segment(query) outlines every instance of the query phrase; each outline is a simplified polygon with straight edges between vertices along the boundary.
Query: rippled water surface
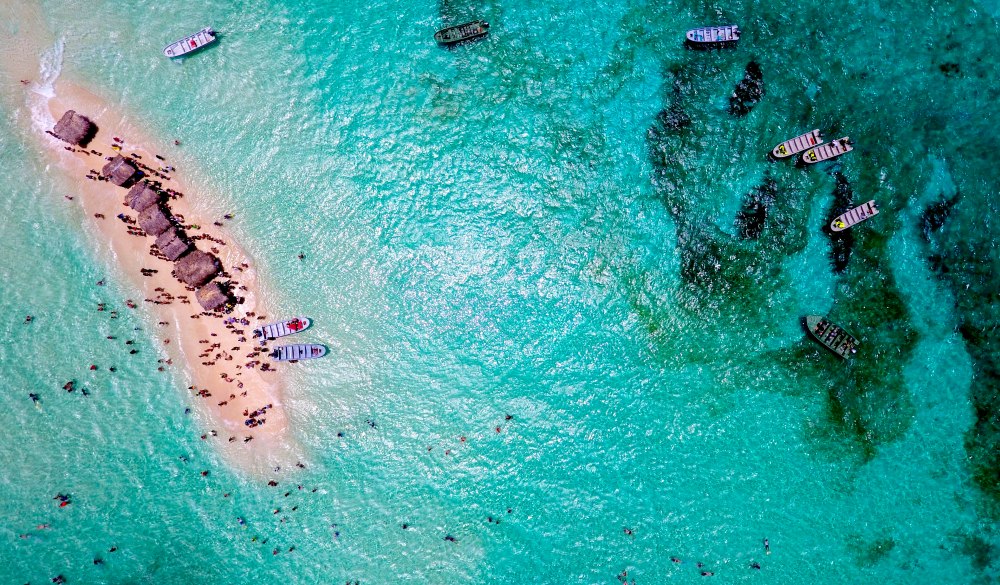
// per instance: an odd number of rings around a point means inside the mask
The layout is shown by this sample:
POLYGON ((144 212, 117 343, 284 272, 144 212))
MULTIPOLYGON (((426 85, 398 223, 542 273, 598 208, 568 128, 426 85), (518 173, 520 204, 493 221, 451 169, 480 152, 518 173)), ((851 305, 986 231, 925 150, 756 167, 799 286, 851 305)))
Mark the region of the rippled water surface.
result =
POLYGON ((705 570, 728 583, 983 583, 1000 578, 989 435, 978 422, 989 399, 989 351, 997 180, 988 156, 997 97, 997 14, 986 5, 860 2, 785 10, 769 3, 464 3, 310 2, 90 3, 42 2, 50 33, 64 43, 60 74, 90 86, 165 142, 181 138, 175 165, 196 185, 206 214, 237 213, 233 228, 258 265, 276 307, 315 319, 311 335, 331 346, 331 356, 289 372, 288 414, 309 455, 307 470, 283 474, 278 489, 228 470, 205 440, 181 373, 158 373, 153 350, 131 356, 105 336, 128 336, 152 350, 154 321, 142 310, 112 322, 92 307, 134 295, 74 210, 59 203, 69 186, 44 164, 15 91, 6 92, 0 131, 0 202, 5 221, 0 271, 2 326, 0 402, 8 422, 0 462, 0 582, 41 583, 60 573, 72 583, 508 583, 614 583, 623 570, 638 583, 695 582, 705 570), (857 146, 840 161, 805 169, 765 160, 774 144, 818 126, 829 139, 849 135, 857 146), (847 364, 805 337, 800 318, 826 313, 862 340, 858 357, 847 364), (745 32, 737 49, 686 51, 679 41, 690 26, 738 22, 745 32), (837 206, 877 199, 883 213, 835 242, 823 230, 837 206), (206 24, 222 32, 218 45, 177 63, 162 58, 161 46, 206 24), (729 98, 751 60, 762 68, 765 95, 745 117, 729 115, 729 98), (493 25, 488 39, 448 50, 433 45, 434 29, 478 17, 493 25), (939 227, 927 224, 925 209, 957 200, 939 227), (71 377, 92 389, 88 398, 58 390, 71 377), (89 363, 119 364, 116 374, 84 371, 89 363), (71 492, 75 504, 59 510, 51 496, 71 492))

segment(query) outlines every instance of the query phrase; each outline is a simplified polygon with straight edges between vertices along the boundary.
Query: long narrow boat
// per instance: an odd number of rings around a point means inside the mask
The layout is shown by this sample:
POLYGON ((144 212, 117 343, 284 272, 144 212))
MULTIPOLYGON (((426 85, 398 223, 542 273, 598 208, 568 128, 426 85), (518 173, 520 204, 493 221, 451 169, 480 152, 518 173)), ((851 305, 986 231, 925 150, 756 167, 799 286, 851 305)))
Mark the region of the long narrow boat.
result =
POLYGON ((715 45, 735 43, 740 39, 740 31, 738 25, 723 25, 725 26, 708 27, 704 27, 692 29, 686 32, 686 40, 695 45, 715 45))
POLYGON ((182 39, 176 41, 166 46, 163 50, 164 55, 171 58, 182 56, 188 54, 216 41, 215 31, 211 27, 207 27, 199 31, 182 39))
POLYGON ((880 213, 873 199, 864 204, 854 208, 839 216, 832 221, 830 227, 832 231, 837 232, 845 230, 880 213))
POLYGON ((826 144, 821 144, 805 152, 802 156, 802 162, 809 164, 813 164, 822 161, 831 159, 853 150, 853 146, 850 142, 849 137, 845 137, 826 144))
POLYGON ((279 346, 270 352, 269 356, 276 361, 294 361, 319 358, 325 356, 328 350, 325 346, 318 344, 296 344, 292 345, 279 346))
POLYGON ((774 158, 786 158, 794 155, 807 149, 822 143, 823 139, 819 129, 815 129, 811 131, 788 140, 774 147, 771 153, 774 158))
POLYGON ((812 336, 822 344, 839 356, 846 359, 857 352, 858 340, 852 336, 840 327, 823 317, 814 315, 809 315, 805 317, 807 328, 812 336))
POLYGON ((298 317, 291 319, 264 325, 253 330, 253 337, 260 338, 262 343, 266 341, 294 334, 302 331, 308 328, 311 324, 311 320, 305 317, 298 317))
POLYGON ((481 20, 477 20, 466 23, 445 28, 440 30, 435 33, 434 38, 437 42, 445 45, 449 45, 482 37, 487 35, 489 31, 489 24, 481 20))

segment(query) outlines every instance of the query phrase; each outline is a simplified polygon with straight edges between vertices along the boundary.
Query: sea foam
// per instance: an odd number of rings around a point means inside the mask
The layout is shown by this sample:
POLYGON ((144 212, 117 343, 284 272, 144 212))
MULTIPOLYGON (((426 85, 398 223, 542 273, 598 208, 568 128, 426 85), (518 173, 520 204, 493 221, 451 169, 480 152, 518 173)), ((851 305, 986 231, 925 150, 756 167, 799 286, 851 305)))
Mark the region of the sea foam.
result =
POLYGON ((29 105, 33 124, 37 129, 46 130, 51 128, 56 123, 48 108, 48 103, 55 95, 55 83, 61 73, 63 62, 65 39, 61 36, 52 47, 42 53, 40 57, 39 76, 39 81, 32 85, 32 94, 29 98, 29 105))

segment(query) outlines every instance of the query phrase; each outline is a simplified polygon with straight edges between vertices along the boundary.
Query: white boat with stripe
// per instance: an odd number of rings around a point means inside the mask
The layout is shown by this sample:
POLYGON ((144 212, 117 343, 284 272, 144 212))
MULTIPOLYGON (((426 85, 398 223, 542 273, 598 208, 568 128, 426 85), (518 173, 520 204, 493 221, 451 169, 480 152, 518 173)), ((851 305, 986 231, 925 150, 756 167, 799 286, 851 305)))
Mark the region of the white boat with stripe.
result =
POLYGON ((849 137, 845 137, 825 144, 821 144, 805 152, 802 156, 803 163, 812 164, 831 159, 853 150, 853 146, 850 142, 849 137))
POLYGON ((824 141, 818 128, 811 131, 788 140, 778 145, 772 151, 773 158, 787 158, 812 147, 820 144, 824 141))
POLYGON ((688 30, 686 34, 687 41, 697 44, 707 44, 730 43, 738 41, 740 37, 740 31, 738 25, 725 25, 714 27, 704 27, 688 30))
POLYGON ((878 214, 879 211, 874 200, 868 202, 852 209, 834 219, 830 226, 831 230, 835 232, 843 231, 878 214))
POLYGON ((319 358, 325 356, 328 350, 325 346, 318 344, 296 344, 277 347, 269 353, 269 356, 276 361, 294 361, 319 358))
POLYGON ((166 46, 163 50, 164 55, 171 58, 179 57, 188 54, 216 41, 215 31, 211 27, 207 27, 199 31, 182 39, 176 41, 166 46))
POLYGON ((301 332, 308 328, 311 324, 311 320, 305 317, 296 317, 291 319, 264 325, 253 330, 253 336, 256 338, 261 338, 261 343, 271 340, 301 332))

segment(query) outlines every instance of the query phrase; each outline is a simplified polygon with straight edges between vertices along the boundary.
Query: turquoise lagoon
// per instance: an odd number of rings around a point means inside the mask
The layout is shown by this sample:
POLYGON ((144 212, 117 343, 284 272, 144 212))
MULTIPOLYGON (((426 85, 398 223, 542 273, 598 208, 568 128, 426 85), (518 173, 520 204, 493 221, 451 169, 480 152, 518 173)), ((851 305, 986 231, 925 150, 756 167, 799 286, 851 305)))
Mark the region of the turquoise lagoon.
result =
MULTIPOLYGON (((995 297, 997 179, 991 157, 997 96, 997 8, 987 3, 852 2, 791 7, 762 2, 375 2, 89 2, 86 9, 64 0, 40 3, 55 44, 45 52, 49 71, 81 82, 133 116, 154 136, 184 141, 173 157, 182 174, 218 195, 204 207, 217 215, 238 210, 233 229, 258 264, 275 307, 315 319, 314 335, 329 342, 331 356, 290 370, 286 405, 308 469, 282 472, 279 489, 226 467, 205 434, 181 372, 157 373, 155 351, 130 356, 104 336, 133 335, 139 348, 153 348, 155 323, 141 310, 112 322, 92 307, 135 294, 62 195, 74 189, 44 164, 20 85, 5 78, 0 123, 0 203, 5 217, 0 265, 2 323, 0 402, 7 424, 0 460, 0 583, 43 583, 60 573, 71 583, 615 583, 623 569, 638 583, 699 582, 703 570, 725 583, 989 583, 1000 578, 993 440, 976 416, 991 401, 990 303, 995 297), (849 134, 858 148, 837 163, 802 169, 764 159, 773 144, 816 127, 830 139, 849 134), (824 226, 834 205, 839 175, 841 197, 879 201, 883 214, 853 230, 847 267, 836 273, 824 226), (862 339, 862 356, 846 364, 806 338, 799 317, 827 313, 862 339), (687 27, 739 22, 744 40, 733 50, 697 52, 680 44, 687 27), (728 115, 728 98, 751 60, 763 70, 765 96, 745 118, 728 115), (493 33, 482 42, 443 50, 430 39, 436 28, 476 17, 490 21, 493 33), (178 63, 162 58, 161 46, 207 24, 222 32, 218 44, 178 63), (735 219, 769 178, 775 185, 759 237, 743 239, 735 219), (940 229, 924 222, 928 207, 957 200, 940 229), (72 376, 92 390, 88 398, 58 389, 72 376), (115 375, 84 372, 89 363, 118 363, 115 375), (74 504, 61 510, 51 498, 56 492, 72 493, 74 504)), ((9 7, 8 32, 22 25, 9 7)))

